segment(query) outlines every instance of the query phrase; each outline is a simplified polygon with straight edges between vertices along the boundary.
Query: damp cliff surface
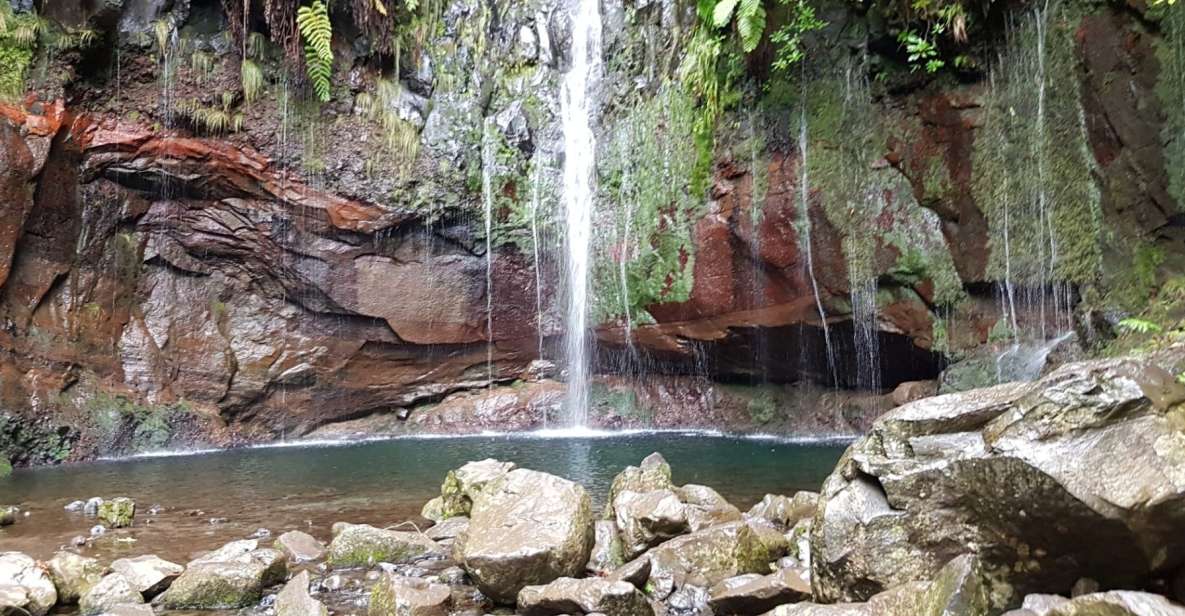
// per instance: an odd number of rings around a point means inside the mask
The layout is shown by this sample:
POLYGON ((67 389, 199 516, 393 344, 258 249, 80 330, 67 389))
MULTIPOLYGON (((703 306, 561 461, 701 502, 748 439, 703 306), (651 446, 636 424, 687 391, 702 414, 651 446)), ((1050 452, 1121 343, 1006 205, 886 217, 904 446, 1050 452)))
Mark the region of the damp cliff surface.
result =
MULTIPOLYGON (((406 47, 359 52, 368 32, 338 14, 331 101, 317 104, 274 42, 229 34, 225 8, 215 2, 144 2, 109 3, 95 12, 40 6, 41 31, 63 33, 66 43, 35 42, 0 122, 4 216, 0 229, 0 397, 0 450, 17 463, 40 463, 204 441, 220 444, 298 436, 326 426, 386 426, 392 431, 541 426, 559 409, 564 309, 561 79, 570 62, 571 5, 565 2, 441 2, 406 47), (248 95, 242 59, 262 73, 261 91, 248 95)), ((790 384, 809 382, 878 394, 905 382, 933 379, 948 362, 967 358, 969 386, 1000 378, 1000 352, 1079 331, 1087 344, 1169 279, 1179 253, 1180 121, 1179 9, 1154 14, 1115 4, 1019 6, 979 32, 981 65, 934 75, 906 66, 870 14, 828 4, 796 75, 747 73, 718 125, 702 191, 697 183, 696 99, 677 87, 674 67, 695 16, 675 3, 603 2, 604 74, 594 86, 597 180, 590 284, 599 373, 611 375, 592 395, 615 409, 593 419, 612 425, 852 432, 891 402, 858 394, 832 407, 802 403, 790 384), (621 380, 658 379, 641 393, 614 395, 621 380), (704 403, 729 396, 723 383, 746 390, 741 402, 704 403), (681 378, 724 392, 700 397, 681 378)), ((254 16, 247 29, 263 33, 267 16, 254 16)))

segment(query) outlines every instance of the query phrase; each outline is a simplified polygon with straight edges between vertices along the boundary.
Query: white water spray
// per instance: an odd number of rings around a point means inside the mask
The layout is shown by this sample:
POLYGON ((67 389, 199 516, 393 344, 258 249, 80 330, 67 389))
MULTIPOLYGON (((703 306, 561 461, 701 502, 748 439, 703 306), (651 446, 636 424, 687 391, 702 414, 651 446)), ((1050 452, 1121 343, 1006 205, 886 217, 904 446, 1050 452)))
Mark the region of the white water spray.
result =
POLYGON ((589 94, 601 70, 601 19, 599 13, 599 0, 577 0, 576 10, 573 15, 570 51, 571 65, 563 80, 561 96, 562 125, 565 147, 563 171, 567 260, 566 269, 568 300, 566 319, 566 353, 568 377, 568 394, 566 402, 566 421, 573 426, 584 426, 587 419, 589 367, 589 347, 587 335, 589 276, 589 255, 595 183, 595 135, 592 128, 592 108, 589 94))

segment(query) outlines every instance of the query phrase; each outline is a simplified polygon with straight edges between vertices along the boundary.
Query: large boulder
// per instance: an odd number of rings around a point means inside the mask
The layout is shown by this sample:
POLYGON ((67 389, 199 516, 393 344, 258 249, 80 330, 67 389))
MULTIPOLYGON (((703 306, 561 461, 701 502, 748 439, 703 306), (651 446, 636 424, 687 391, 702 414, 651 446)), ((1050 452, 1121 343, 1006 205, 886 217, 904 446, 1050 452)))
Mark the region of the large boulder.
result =
POLYGON ((422 579, 386 574, 377 582, 372 591, 368 612, 369 616, 447 616, 451 603, 451 590, 447 585, 429 582, 422 579))
POLYGON ((57 590, 58 602, 64 604, 75 604, 88 590, 99 582, 103 576, 105 569, 97 559, 86 557, 67 551, 62 551, 57 553, 45 564, 57 590))
POLYGON ((113 573, 104 577, 84 594, 79 601, 79 611, 84 616, 95 616, 106 612, 116 606, 141 604, 145 601, 130 579, 119 573, 113 573))
POLYGON ((136 511, 136 506, 134 500, 124 497, 119 497, 109 501, 105 501, 98 507, 97 516, 99 520, 103 522, 111 528, 120 528, 132 526, 136 511))
POLYGON ((131 582, 135 588, 147 598, 151 598, 166 590, 171 583, 183 573, 185 567, 162 559, 154 555, 147 555, 131 558, 118 559, 111 564, 111 569, 115 572, 121 574, 131 582))
POLYGON ((714 614, 721 615, 754 615, 764 613, 779 605, 805 600, 810 598, 810 585, 807 573, 797 568, 785 568, 769 575, 749 574, 727 579, 709 589, 710 597, 708 604, 714 614))
POLYGON ((625 558, 633 558, 647 549, 666 540, 688 532, 689 526, 684 505, 673 490, 666 489, 645 492, 624 491, 616 495, 613 506, 617 526, 620 530, 625 558))
POLYGON ((302 563, 321 559, 326 554, 326 546, 311 535, 297 530, 282 533, 274 542, 274 548, 281 550, 293 563, 302 563))
MULTIPOLYGON (((933 579, 945 562, 963 553, 977 553, 987 573, 1023 595, 1036 592, 1068 594, 1076 579, 1089 576, 1107 587, 1137 587, 1154 575, 1169 573, 1185 562, 1185 441, 1185 389, 1168 371, 1131 359, 1068 364, 1033 384, 1013 384, 920 400, 894 410, 877 421, 869 434, 850 448, 824 485, 811 533, 812 581, 816 598, 826 602, 864 600, 885 589, 914 580, 933 579)), ((1001 607, 1006 599, 998 596, 992 601, 1001 607)))
POLYGON ((439 545, 419 532, 386 530, 367 525, 361 525, 338 523, 333 528, 335 536, 328 549, 328 562, 334 567, 354 567, 373 566, 381 562, 396 564, 406 564, 427 558, 442 557, 446 554, 439 545))
POLYGON ((440 522, 449 518, 468 516, 474 500, 487 486, 515 468, 514 463, 488 459, 475 462, 469 462, 460 468, 448 473, 441 487, 441 496, 431 500, 423 507, 421 515, 430 520, 440 522))
POLYGON ((456 540, 453 556, 468 572, 482 592, 499 602, 512 604, 521 588, 530 585, 545 584, 560 577, 573 577, 582 572, 588 562, 593 542, 593 521, 590 498, 582 486, 562 478, 536 471, 518 469, 508 473, 489 486, 473 503, 469 529, 456 540))
POLYGON ((159 598, 160 604, 167 609, 182 610, 236 609, 253 605, 261 599, 264 588, 284 581, 287 575, 287 562, 285 556, 277 550, 257 547, 257 540, 243 540, 230 543, 215 551, 190 562, 184 571, 159 598))
POLYGON ((570 578, 560 578, 546 585, 528 586, 522 589, 517 597, 518 612, 524 616, 557 616, 563 614, 603 614, 607 616, 652 616, 654 612, 646 596, 633 585, 623 581, 613 581, 601 578, 576 579, 570 578))
POLYGON ((586 569, 591 575, 603 576, 612 572, 625 563, 624 550, 616 523, 608 520, 597 520, 594 524, 594 543, 586 569))
POLYGON ((618 495, 626 491, 637 492, 648 492, 656 490, 672 490, 676 487, 671 480, 672 472, 670 466, 662 455, 658 453, 652 453, 643 460, 639 466, 628 466, 613 479, 608 496, 604 518, 609 519, 615 518, 615 505, 618 495))
POLYGON ((328 611, 326 607, 315 599, 309 593, 309 584, 310 580, 308 571, 302 571, 285 585, 284 589, 277 595, 275 604, 276 616, 328 616, 328 611))
POLYGON ((27 555, 17 552, 0 552, 0 588, 9 587, 5 592, 5 601, 11 602, 24 601, 24 603, 11 606, 26 611, 33 616, 42 616, 57 603, 57 591, 49 573, 43 566, 27 555))
POLYGON ((742 513, 711 487, 693 484, 687 484, 677 489, 676 493, 684 504, 685 513, 690 531, 697 531, 711 526, 742 520, 742 513))
POLYGON ((1021 609, 1009 612, 1004 616, 1185 616, 1185 607, 1174 604, 1161 596, 1142 592, 1128 591, 1111 591, 1083 595, 1072 599, 1047 595, 1031 595, 1026 597, 1021 609))
POLYGON ((800 491, 792 497, 781 495, 767 494, 760 502, 750 509, 747 515, 751 518, 764 520, 788 530, 796 525, 800 521, 814 516, 819 496, 814 492, 800 491))
POLYGON ((708 588, 725 580, 743 574, 768 572, 772 561, 776 560, 780 555, 771 551, 759 532, 743 521, 713 527, 670 540, 654 548, 644 558, 649 558, 651 570, 648 583, 651 589, 650 595, 657 599, 665 598, 675 590, 686 585, 708 588))

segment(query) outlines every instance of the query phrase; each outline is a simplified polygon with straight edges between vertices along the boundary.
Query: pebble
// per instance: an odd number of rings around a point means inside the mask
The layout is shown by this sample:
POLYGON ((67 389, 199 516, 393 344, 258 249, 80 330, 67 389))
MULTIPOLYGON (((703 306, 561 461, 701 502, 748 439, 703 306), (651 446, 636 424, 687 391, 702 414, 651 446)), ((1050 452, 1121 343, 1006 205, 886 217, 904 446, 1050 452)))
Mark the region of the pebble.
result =
POLYGON ((101 536, 105 534, 107 529, 102 525, 96 525, 90 529, 90 533, 92 537, 96 537, 101 536))
POLYGON ((71 544, 76 547, 81 547, 86 545, 89 539, 86 537, 81 535, 77 535, 71 540, 71 544))
POLYGON ((259 528, 249 537, 253 538, 257 538, 256 539, 269 537, 271 534, 271 530, 264 528, 259 528))
POLYGON ((229 521, 228 518, 222 517, 213 517, 215 518, 210 518, 209 523, 213 525, 223 524, 229 521))

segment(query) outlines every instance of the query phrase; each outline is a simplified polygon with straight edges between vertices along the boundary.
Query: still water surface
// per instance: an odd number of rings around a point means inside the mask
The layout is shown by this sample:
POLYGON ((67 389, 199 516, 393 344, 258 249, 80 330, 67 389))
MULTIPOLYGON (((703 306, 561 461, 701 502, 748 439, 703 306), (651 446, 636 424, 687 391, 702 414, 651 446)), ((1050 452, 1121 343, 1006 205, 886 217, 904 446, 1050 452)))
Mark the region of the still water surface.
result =
POLYGON ((616 472, 657 450, 671 463, 676 483, 708 484, 744 510, 767 493, 791 493, 802 489, 817 490, 843 451, 842 443, 803 443, 682 433, 645 433, 604 437, 491 436, 402 439, 330 446, 255 448, 196 455, 143 458, 40 469, 22 469, 0 482, 0 505, 15 504, 30 514, 13 526, 0 529, 0 551, 19 550, 44 559, 76 536, 87 534, 95 519, 62 510, 67 503, 95 496, 135 498, 139 508, 134 528, 110 532, 81 552, 103 558, 153 553, 182 563, 195 554, 247 536, 264 527, 275 534, 298 528, 329 541, 332 522, 345 521, 386 526, 417 519, 421 505, 435 495, 446 472, 468 461, 492 457, 566 477, 585 485, 599 507, 616 472), (154 504, 163 510, 154 516, 146 512, 154 504))

